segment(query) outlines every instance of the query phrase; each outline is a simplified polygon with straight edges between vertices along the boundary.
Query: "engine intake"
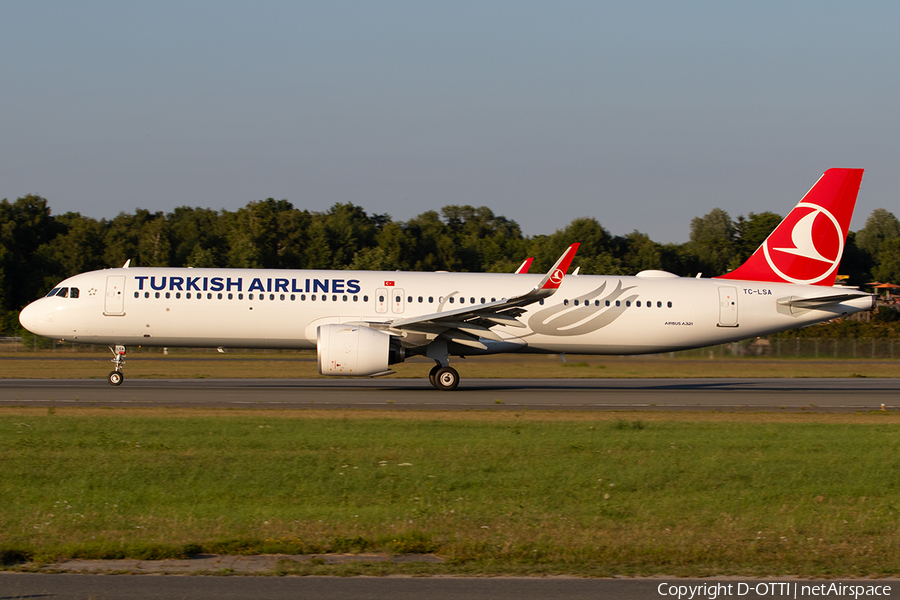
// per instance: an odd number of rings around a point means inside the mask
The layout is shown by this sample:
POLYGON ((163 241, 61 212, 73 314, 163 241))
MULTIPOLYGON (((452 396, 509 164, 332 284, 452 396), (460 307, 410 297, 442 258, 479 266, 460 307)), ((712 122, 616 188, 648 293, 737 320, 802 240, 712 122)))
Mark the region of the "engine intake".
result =
POLYGON ((388 365, 404 361, 405 353, 398 340, 386 333, 362 326, 346 324, 327 324, 317 328, 317 346, 318 370, 321 375, 342 376, 370 376, 388 373, 388 365))

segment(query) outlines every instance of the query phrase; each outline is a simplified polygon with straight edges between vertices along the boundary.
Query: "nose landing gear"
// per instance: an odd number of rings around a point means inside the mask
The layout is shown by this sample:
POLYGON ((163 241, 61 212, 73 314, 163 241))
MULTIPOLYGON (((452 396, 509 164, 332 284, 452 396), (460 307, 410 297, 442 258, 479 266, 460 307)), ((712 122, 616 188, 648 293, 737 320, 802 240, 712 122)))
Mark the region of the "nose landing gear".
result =
POLYGON ((126 347, 118 344, 115 348, 109 347, 114 357, 110 360, 114 365, 115 369, 109 373, 108 378, 110 385, 116 386, 121 385, 124 380, 124 375, 122 370, 125 363, 126 347))

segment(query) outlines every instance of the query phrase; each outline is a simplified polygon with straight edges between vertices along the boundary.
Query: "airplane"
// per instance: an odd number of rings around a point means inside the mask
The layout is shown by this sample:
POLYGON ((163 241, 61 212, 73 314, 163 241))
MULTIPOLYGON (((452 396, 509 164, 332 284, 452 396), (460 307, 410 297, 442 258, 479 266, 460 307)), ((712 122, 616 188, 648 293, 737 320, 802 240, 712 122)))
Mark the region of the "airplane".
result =
POLYGON ((435 361, 428 380, 439 390, 455 390, 461 376, 450 364, 450 357, 510 353, 625 355, 667 352, 731 342, 809 325, 873 308, 874 295, 834 284, 862 177, 863 169, 828 169, 750 258, 734 271, 715 278, 688 278, 658 270, 645 270, 634 276, 567 275, 579 244, 571 244, 546 274, 528 274, 529 260, 513 274, 471 273, 132 267, 94 271, 67 278, 20 312, 20 323, 34 334, 76 343, 109 345, 113 356, 109 384, 121 385, 127 346, 316 349, 320 375, 370 377, 392 374, 389 366, 419 355, 435 361))

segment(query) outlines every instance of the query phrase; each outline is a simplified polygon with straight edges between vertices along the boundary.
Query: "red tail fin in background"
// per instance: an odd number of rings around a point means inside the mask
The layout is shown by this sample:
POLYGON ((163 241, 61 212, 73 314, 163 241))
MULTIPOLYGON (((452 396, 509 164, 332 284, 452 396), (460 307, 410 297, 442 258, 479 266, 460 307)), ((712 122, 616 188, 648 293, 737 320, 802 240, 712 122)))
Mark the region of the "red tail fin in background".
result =
POLYGON ((718 278, 725 279, 772 282, 784 282, 833 286, 844 247, 864 169, 850 169, 834 168, 826 171, 818 181, 746 262, 737 269, 718 278))

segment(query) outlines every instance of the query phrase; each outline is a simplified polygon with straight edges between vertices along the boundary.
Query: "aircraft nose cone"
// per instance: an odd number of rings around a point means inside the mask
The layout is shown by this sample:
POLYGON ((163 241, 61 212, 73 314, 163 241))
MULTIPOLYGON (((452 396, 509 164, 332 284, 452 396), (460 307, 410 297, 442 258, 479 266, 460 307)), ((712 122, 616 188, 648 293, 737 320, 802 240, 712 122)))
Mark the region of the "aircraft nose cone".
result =
POLYGON ((47 316, 43 310, 38 306, 39 302, 32 302, 23 309, 19 315, 19 322, 23 327, 32 333, 39 335, 46 335, 47 321, 47 316))

